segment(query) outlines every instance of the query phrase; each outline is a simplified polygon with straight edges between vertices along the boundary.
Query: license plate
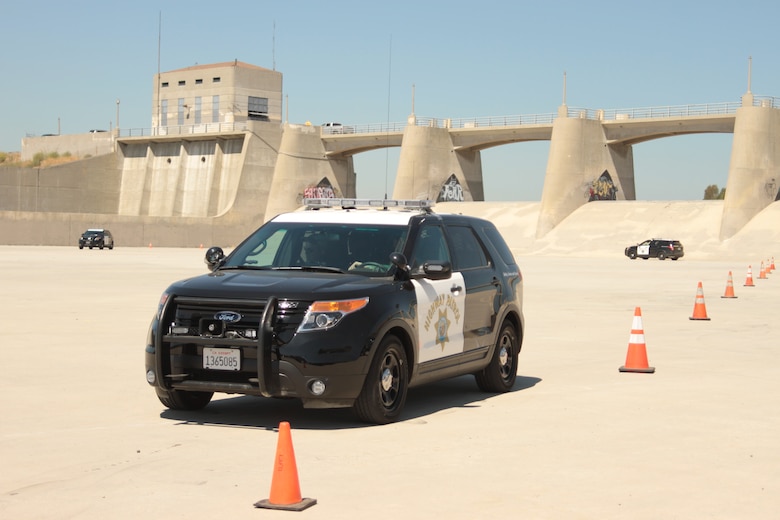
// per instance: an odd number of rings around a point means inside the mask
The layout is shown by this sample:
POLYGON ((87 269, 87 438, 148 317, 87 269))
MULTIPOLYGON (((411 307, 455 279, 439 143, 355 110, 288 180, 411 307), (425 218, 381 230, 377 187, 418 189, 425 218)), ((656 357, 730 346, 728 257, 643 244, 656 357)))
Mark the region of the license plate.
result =
POLYGON ((236 371, 240 370, 240 349, 203 347, 203 368, 217 370, 236 371))

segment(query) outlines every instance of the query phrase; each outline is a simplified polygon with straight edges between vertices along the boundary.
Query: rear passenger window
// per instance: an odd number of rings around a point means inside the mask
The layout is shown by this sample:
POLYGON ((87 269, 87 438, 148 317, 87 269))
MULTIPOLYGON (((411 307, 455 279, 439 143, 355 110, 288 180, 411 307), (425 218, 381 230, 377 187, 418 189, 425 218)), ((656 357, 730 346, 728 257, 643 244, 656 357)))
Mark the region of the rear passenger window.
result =
POLYGON ((515 260, 511 251, 502 237, 495 227, 491 226, 486 226, 482 228, 482 230, 487 238, 498 252, 505 264, 510 265, 510 266, 515 264, 515 260))
POLYGON ((448 226, 447 230, 452 243, 453 269, 457 271, 488 266, 488 260, 481 244, 470 227, 466 226, 448 226))

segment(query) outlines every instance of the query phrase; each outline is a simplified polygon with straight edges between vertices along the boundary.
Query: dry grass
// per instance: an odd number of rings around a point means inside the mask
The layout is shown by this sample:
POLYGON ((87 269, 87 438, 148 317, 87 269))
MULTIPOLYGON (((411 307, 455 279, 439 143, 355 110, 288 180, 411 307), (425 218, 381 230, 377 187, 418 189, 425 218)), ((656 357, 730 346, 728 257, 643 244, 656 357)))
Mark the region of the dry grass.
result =
POLYGON ((21 161, 21 156, 20 152, 0 152, 0 166, 31 167, 35 167, 44 168, 69 163, 83 158, 66 153, 62 155, 54 154, 49 154, 48 156, 38 155, 32 160, 28 161, 21 161))

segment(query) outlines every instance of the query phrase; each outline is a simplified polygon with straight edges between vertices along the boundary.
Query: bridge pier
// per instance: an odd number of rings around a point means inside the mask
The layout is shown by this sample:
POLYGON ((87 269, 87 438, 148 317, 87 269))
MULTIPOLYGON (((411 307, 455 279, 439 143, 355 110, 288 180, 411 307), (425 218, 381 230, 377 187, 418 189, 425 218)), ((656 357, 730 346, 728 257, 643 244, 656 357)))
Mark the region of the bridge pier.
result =
POLYGON ((569 118, 566 105, 562 105, 553 124, 548 161, 543 188, 536 234, 537 238, 544 236, 575 210, 589 201, 598 200, 634 200, 636 196, 634 178, 633 153, 631 145, 617 143, 612 145, 607 141, 601 121, 583 117, 569 118))
POLYGON ((780 180, 780 148, 777 137, 780 133, 780 110, 773 109, 769 103, 764 106, 753 106, 753 95, 748 92, 743 98, 741 107, 737 109, 735 118, 732 149, 720 230, 720 239, 725 240, 733 236, 755 216, 767 206, 780 198, 778 187, 780 180))
POLYGON ((393 199, 427 199, 439 201, 480 201, 484 200, 481 160, 481 152, 470 150, 456 150, 448 129, 432 126, 424 127, 416 125, 415 116, 411 115, 404 130, 393 194, 393 199))
POLYGON ((289 211, 300 206, 304 197, 343 197, 352 198, 356 197, 356 179, 352 156, 332 155, 328 157, 322 141, 319 127, 284 124, 263 222, 280 213, 289 211))

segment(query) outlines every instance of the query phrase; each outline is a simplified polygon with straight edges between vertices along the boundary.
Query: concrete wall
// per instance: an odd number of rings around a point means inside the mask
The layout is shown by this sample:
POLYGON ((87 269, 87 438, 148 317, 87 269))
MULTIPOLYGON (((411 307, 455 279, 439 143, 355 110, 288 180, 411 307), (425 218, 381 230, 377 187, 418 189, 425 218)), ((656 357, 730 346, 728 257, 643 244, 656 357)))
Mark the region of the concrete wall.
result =
POLYGON ((42 153, 46 156, 54 152, 61 156, 68 153, 75 157, 86 157, 104 155, 114 151, 114 132, 89 132, 91 133, 58 135, 34 137, 26 137, 22 139, 21 152, 21 161, 31 161, 37 153, 42 153))
POLYGON ((56 212, 117 213, 121 172, 117 154, 110 154, 45 168, 7 167, 0 168, 0 210, 43 212, 49 213, 56 212))

